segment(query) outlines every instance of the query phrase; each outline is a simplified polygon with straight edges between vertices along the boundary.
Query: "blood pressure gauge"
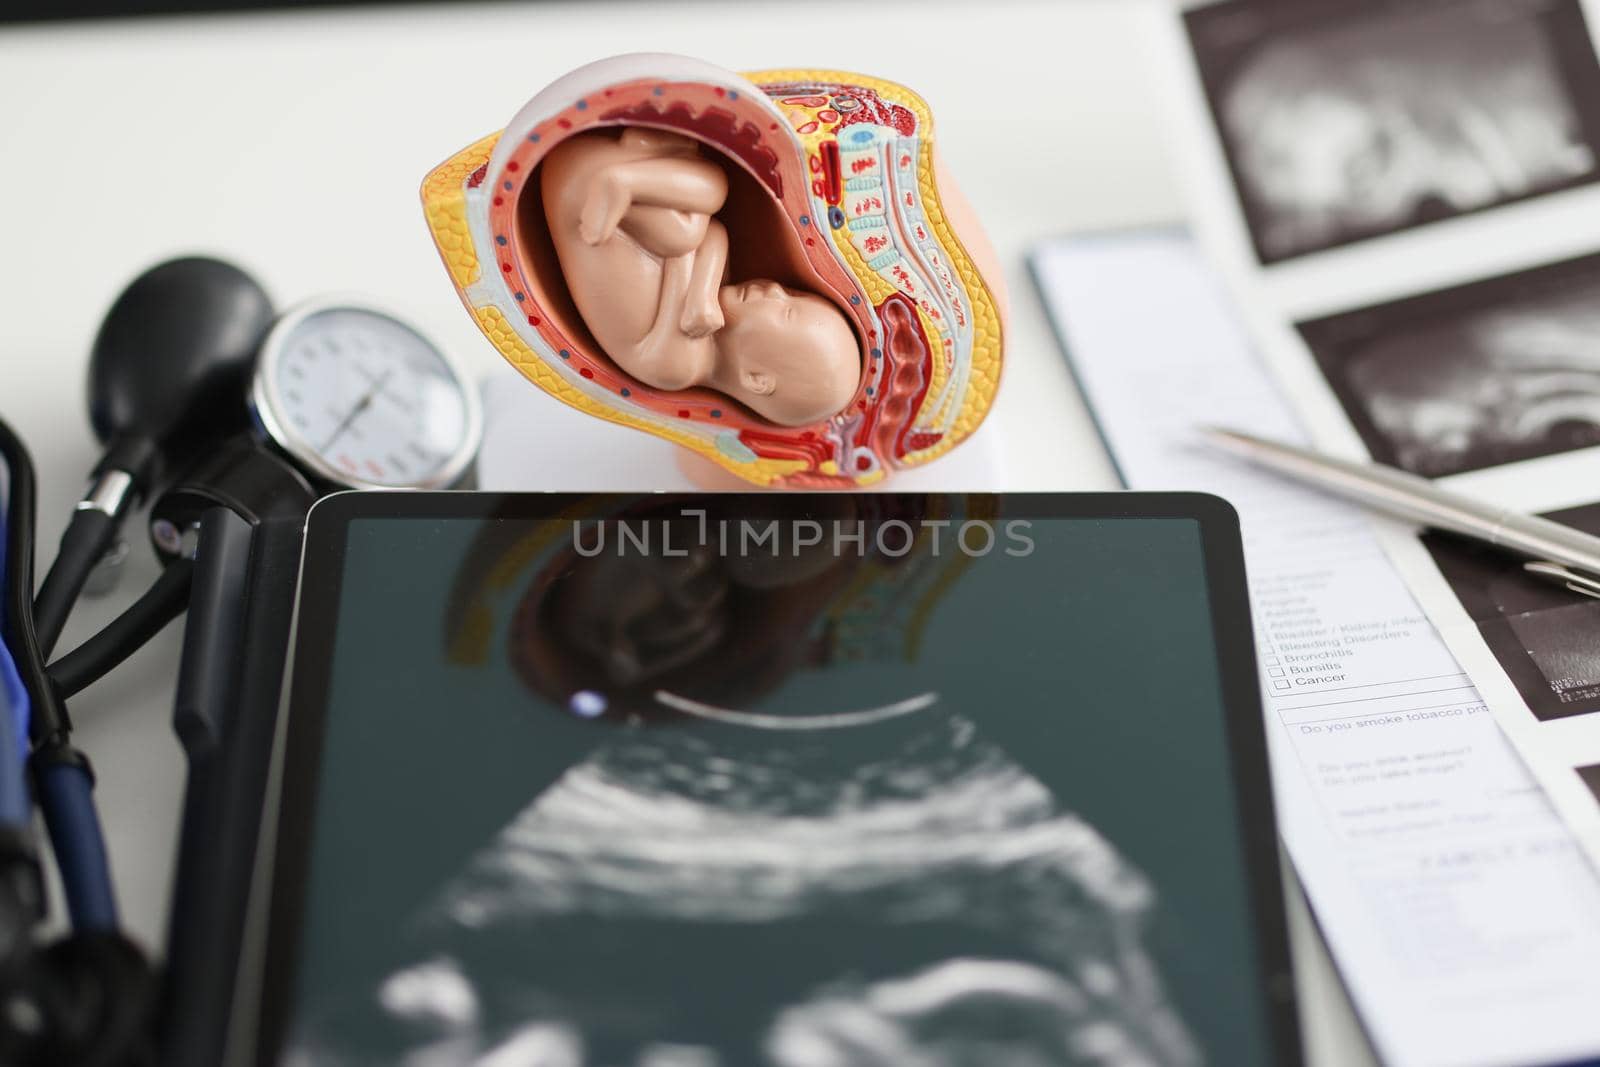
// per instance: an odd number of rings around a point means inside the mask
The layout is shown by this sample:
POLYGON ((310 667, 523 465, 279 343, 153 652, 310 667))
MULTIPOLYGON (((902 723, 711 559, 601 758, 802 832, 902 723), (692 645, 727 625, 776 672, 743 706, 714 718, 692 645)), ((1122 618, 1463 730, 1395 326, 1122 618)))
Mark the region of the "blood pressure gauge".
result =
POLYGON ((478 394, 451 358, 419 331, 381 308, 355 299, 328 298, 301 305, 280 318, 263 342, 251 391, 251 406, 259 427, 271 441, 312 475, 346 489, 439 489, 458 484, 467 473, 482 439, 482 415, 478 394))

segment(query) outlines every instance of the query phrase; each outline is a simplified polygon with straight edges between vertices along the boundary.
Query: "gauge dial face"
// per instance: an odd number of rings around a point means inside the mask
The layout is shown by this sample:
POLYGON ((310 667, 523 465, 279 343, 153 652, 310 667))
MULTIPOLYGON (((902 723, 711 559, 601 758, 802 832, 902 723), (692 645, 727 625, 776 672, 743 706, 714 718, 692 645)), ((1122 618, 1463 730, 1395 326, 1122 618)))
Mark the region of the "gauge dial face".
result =
POLYGON ((342 485, 365 488, 441 488, 457 481, 474 454, 481 429, 475 395, 443 352, 417 331, 382 310, 349 304, 312 307, 286 317, 268 338, 259 368, 254 398, 263 427, 289 454, 323 477, 342 485))

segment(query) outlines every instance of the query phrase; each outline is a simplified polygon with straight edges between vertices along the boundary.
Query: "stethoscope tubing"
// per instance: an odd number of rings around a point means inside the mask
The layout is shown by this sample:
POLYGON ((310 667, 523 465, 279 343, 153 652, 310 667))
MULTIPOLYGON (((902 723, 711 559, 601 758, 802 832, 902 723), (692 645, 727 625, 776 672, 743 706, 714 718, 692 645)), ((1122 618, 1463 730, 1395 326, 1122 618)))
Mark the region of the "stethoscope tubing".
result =
MULTIPOLYGON (((68 720, 48 677, 44 651, 35 628, 32 589, 36 485, 31 456, 10 427, 0 418, 0 453, 6 464, 8 480, 4 584, 3 637, 28 703, 28 734, 31 741, 35 789, 65 891, 73 928, 82 931, 109 931, 117 928, 117 909, 104 840, 92 793, 93 779, 86 760, 71 746, 68 720)), ((8 784, 0 787, 8 793, 19 787, 26 790, 20 751, 0 764, 8 784)), ((8 727, 8 740, 19 740, 8 727)))
MULTIPOLYGON (((31 802, 25 780, 29 713, 28 695, 8 646, 0 641, 0 826, 25 835, 31 818, 31 802)), ((6 573, 5 547, 11 540, 4 520, 10 509, 0 509, 0 588, 4 587, 6 573)), ((4 605, 0 603, 0 631, 3 631, 4 605)))

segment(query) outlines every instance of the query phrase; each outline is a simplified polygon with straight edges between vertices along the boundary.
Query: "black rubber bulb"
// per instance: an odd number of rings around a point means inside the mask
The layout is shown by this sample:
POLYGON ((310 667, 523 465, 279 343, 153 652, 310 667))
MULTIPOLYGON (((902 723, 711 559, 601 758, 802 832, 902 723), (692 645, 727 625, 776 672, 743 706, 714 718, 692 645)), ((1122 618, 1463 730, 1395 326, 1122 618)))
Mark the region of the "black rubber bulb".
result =
POLYGON ((246 429, 249 420, 245 398, 257 349, 274 318, 270 299, 258 282, 236 266, 203 256, 164 261, 141 274, 119 295, 102 322, 90 357, 88 399, 91 425, 107 451, 97 470, 119 469, 133 475, 140 495, 149 492, 159 470, 192 461, 198 451, 246 429))

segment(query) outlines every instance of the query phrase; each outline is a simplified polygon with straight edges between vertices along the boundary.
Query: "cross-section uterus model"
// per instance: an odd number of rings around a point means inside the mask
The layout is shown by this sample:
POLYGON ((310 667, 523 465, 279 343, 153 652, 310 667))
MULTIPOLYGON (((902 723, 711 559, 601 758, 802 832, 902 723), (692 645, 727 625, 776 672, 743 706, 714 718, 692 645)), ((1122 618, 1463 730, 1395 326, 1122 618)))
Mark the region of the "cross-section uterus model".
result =
POLYGON ((557 399, 590 414, 665 438, 754 483, 771 487, 830 488, 870 485, 941 456, 975 431, 993 402, 1002 362, 1003 289, 992 250, 936 154, 928 106, 900 85, 852 73, 798 70, 739 75, 684 56, 634 55, 602 60, 567 74, 534 97, 503 130, 459 152, 428 175, 421 190, 428 223, 454 284, 485 336, 526 378, 557 399))

